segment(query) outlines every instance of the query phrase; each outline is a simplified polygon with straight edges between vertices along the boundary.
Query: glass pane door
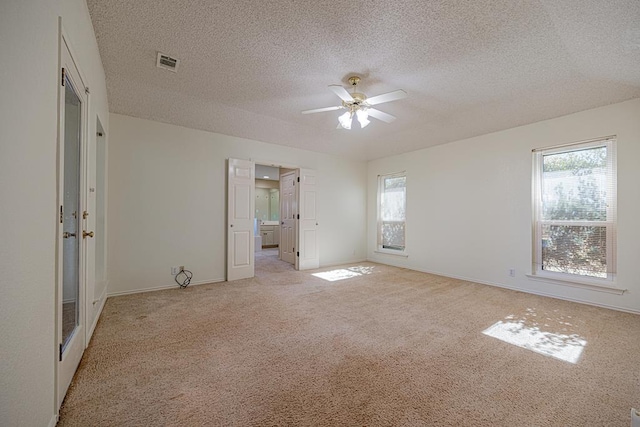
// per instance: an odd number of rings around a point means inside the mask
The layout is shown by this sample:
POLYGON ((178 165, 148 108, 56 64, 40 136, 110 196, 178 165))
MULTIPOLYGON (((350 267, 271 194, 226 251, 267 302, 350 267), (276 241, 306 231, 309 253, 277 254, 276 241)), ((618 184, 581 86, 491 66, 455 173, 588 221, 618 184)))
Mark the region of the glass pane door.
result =
POLYGON ((64 136, 64 183, 63 206, 63 285, 62 308, 62 342, 64 350, 79 323, 79 262, 81 234, 80 227, 80 148, 82 108, 81 101, 71 81, 65 75, 64 136))

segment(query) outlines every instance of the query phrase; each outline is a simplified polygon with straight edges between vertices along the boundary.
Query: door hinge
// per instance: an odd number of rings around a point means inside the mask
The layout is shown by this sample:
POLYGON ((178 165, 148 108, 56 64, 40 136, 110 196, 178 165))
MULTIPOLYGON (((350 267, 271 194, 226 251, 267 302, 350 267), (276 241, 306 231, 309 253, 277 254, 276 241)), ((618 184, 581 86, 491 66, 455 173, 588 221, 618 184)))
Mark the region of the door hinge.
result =
POLYGON ((300 254, 298 253, 300 252, 297 252, 297 256, 298 258, 300 254))
POLYGON ((297 215, 297 219, 299 220, 300 219, 300 215, 298 213, 297 215))
POLYGON ((61 342, 59 345, 59 360, 61 363, 62 359, 63 349, 63 345, 61 342))
POLYGON ((297 182, 300 182, 300 177, 297 177, 297 182))
POLYGON ((65 86, 65 69, 63 66, 61 74, 61 85, 64 86, 65 86))
POLYGON ((59 221, 61 225, 63 222, 63 207, 64 206, 60 205, 59 214, 59 221))
POLYGON ((90 90, 89 87, 85 87, 85 92, 87 95, 90 94, 90 90))

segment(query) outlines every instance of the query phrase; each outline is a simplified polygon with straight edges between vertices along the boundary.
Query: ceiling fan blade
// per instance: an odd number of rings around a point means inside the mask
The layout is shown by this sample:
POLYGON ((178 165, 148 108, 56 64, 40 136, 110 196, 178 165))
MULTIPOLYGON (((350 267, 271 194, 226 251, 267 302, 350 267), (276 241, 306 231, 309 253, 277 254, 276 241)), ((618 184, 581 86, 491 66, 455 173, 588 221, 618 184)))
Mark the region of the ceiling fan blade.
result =
POLYGON ((396 117, 387 113, 385 113, 379 110, 371 108, 370 107, 367 111, 368 115, 384 122, 389 123, 393 122, 396 118, 396 117))
POLYGON ((398 100, 407 97, 407 93, 403 90, 395 90, 397 91, 390 92, 372 97, 367 99, 366 102, 370 105, 376 105, 382 103, 398 100))
POLYGON ((332 111, 337 110, 343 108, 342 106, 331 106, 333 107, 328 107, 315 109, 302 111, 302 114, 308 114, 321 112, 332 111))
POLYGON ((339 97, 345 102, 349 102, 353 101, 353 98, 349 93, 343 86, 339 85, 330 85, 329 88, 339 97))

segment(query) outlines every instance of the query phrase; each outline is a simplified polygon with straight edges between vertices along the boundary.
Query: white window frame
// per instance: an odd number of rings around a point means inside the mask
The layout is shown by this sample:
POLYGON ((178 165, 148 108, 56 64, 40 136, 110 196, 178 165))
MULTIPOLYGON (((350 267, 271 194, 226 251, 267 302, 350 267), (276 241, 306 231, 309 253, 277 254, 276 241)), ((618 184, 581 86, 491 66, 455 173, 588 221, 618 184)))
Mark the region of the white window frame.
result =
POLYGON ((377 204, 377 247, 376 252, 381 253, 402 256, 407 256, 407 244, 406 240, 407 234, 407 223, 406 219, 407 205, 407 176, 406 171, 378 175, 377 204), (405 197, 404 201, 405 207, 404 230, 404 240, 405 244, 403 250, 397 249, 383 247, 382 240, 382 227, 383 225, 381 208, 382 198, 382 194, 384 190, 384 180, 390 178, 397 178, 400 177, 405 177, 405 197))
POLYGON ((612 136, 592 140, 533 150, 533 249, 532 278, 547 279, 553 282, 589 288, 598 288, 620 290, 615 286, 616 272, 617 199, 617 191, 616 176, 617 172, 616 155, 616 138, 612 136), (614 190, 607 193, 607 219, 603 221, 564 221, 542 220, 542 178, 543 156, 581 150, 599 147, 607 147, 607 176, 612 178, 612 182, 607 186, 614 190), (572 225, 581 226, 590 225, 606 227, 606 249, 607 275, 606 279, 583 275, 542 270, 542 225, 572 225))

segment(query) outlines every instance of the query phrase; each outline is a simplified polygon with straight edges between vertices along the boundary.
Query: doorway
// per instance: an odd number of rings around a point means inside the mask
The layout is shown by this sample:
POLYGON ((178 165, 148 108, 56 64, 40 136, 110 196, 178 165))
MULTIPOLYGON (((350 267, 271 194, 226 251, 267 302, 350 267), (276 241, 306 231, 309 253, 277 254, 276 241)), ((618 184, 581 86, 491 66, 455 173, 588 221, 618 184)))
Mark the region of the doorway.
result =
MULTIPOLYGON (((317 172, 310 169, 285 168, 279 165, 247 160, 229 158, 227 164, 227 281, 237 280, 254 277, 257 254, 264 249, 271 250, 277 248, 277 259, 285 265, 294 266, 295 270, 305 270, 319 267, 317 201, 317 172), (293 172, 295 177, 293 181, 292 201, 289 205, 289 219, 293 222, 288 224, 285 239, 292 244, 289 251, 282 255, 281 226, 285 226, 281 211, 275 212, 275 206, 280 206, 282 211, 283 195, 278 184, 278 197, 275 197, 275 185, 270 183, 264 201, 260 200, 260 193, 256 194, 256 178, 264 180, 272 176, 268 173, 261 174, 263 165, 274 169, 272 174, 277 177, 293 172), (290 255, 295 252, 294 261, 291 265, 290 255), (260 202, 256 208, 256 199, 260 202)), ((275 256, 276 250, 270 253, 275 256)))
POLYGON ((256 164, 255 183, 255 210, 254 225, 256 276, 271 272, 275 272, 293 270, 295 263, 292 250, 293 238, 293 227, 291 223, 293 219, 293 177, 295 170, 269 165, 256 164), (286 180, 292 187, 283 192, 283 179, 286 175, 290 178, 286 180))

